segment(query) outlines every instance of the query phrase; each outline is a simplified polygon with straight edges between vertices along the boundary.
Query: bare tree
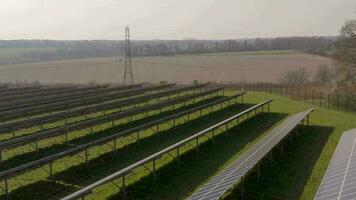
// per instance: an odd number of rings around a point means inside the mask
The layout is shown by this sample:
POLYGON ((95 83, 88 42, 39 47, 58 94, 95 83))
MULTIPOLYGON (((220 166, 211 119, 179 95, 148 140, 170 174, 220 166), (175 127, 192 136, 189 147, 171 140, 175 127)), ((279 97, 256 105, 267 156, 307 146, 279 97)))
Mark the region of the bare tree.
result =
POLYGON ((329 66, 324 64, 319 66, 317 71, 314 76, 314 82, 319 83, 324 83, 322 84, 331 83, 335 78, 335 71, 333 67, 329 66))
POLYGON ((342 28, 340 37, 339 38, 335 43, 335 51, 333 55, 333 57, 337 62, 337 68, 338 74, 341 80, 349 84, 353 84, 356 83, 356 20, 348 20, 342 28))
POLYGON ((282 74, 282 75, 280 78, 280 83, 284 85, 296 85, 303 84, 309 82, 309 78, 310 76, 305 67, 301 67, 295 70, 288 71, 282 74))

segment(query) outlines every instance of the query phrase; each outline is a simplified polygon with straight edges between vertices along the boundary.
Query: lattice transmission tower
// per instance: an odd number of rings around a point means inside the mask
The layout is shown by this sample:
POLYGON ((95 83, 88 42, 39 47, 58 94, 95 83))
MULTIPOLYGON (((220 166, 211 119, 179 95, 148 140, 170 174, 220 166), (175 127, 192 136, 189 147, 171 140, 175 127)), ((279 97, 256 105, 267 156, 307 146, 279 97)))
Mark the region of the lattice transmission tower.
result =
POLYGON ((130 31, 128 26, 126 26, 125 29, 125 58, 124 62, 125 62, 124 68, 125 66, 124 73, 124 77, 123 84, 125 85, 129 84, 134 84, 133 75, 132 65, 131 58, 131 48, 130 35, 130 31))

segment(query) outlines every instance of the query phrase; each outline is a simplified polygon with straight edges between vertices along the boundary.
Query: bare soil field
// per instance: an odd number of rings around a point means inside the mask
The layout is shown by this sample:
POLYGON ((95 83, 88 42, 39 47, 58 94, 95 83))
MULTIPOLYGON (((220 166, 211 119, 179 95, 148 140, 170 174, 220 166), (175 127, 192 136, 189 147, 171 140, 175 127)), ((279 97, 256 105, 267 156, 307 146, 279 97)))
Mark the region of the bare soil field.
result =
MULTIPOLYGON (((133 58, 134 77, 136 82, 158 82, 163 80, 180 83, 190 83, 194 80, 198 80, 202 82, 213 81, 226 83, 233 82, 238 82, 242 80, 242 72, 244 71, 246 81, 250 81, 277 82, 283 72, 305 66, 312 75, 321 64, 332 64, 332 60, 328 58, 300 53, 266 53, 256 54, 220 53, 218 54, 204 54, 158 57, 147 57, 133 58)), ((0 82, 10 82, 21 81, 32 82, 37 80, 46 83, 60 83, 64 82, 77 83, 85 83, 91 81, 103 83, 108 82, 122 82, 124 61, 113 61, 118 58, 90 58, 88 59, 81 59, 34 63, 11 65, 0 65, 0 82)))

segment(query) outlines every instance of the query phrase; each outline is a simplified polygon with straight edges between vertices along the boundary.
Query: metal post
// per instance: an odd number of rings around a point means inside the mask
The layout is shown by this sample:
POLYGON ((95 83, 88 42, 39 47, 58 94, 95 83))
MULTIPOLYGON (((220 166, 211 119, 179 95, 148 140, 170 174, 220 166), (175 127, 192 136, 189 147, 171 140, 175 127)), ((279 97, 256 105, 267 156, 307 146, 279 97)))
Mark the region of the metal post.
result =
POLYGON ((139 145, 140 141, 140 131, 138 129, 136 136, 137 134, 137 142, 139 145))
POLYGON ((260 164, 257 164, 257 170, 256 168, 257 178, 258 182, 260 182, 260 178, 261 174, 260 169, 260 164))
POLYGON ((115 138, 113 142, 114 142, 113 148, 115 152, 117 148, 117 142, 115 138))
POLYGON ((180 153, 179 148, 178 146, 176 150, 177 158, 177 163, 179 166, 180 162, 180 153))
POLYGON ((7 177, 4 178, 4 182, 5 188, 4 187, 5 191, 5 198, 8 200, 9 198, 9 194, 8 181, 7 177))
POLYGON ((87 165, 88 161, 88 149, 85 149, 85 162, 87 165))
POLYGON ((245 190, 244 187, 244 177, 242 177, 241 180, 240 187, 240 191, 241 199, 244 199, 245 190))
POLYGON ((295 98, 294 97, 294 87, 292 87, 292 90, 291 99, 295 98))
POLYGON ((269 154, 269 158, 272 163, 274 160, 273 156, 273 152, 271 151, 269 154))
POLYGON ((49 165, 49 179, 52 180, 53 180, 53 171, 52 162, 50 162, 49 165))
POLYGON ((123 199, 126 199, 126 186, 125 179, 125 175, 123 175, 122 178, 122 191, 123 199))
POLYGON ((214 145, 215 143, 215 132, 216 131, 212 130, 212 141, 214 145))
POLYGON ((280 146, 280 148, 282 156, 284 155, 284 146, 283 141, 281 141, 280 146))
POLYGON ((68 133, 66 129, 65 134, 65 143, 69 142, 68 141, 68 133))
POLYGON ((35 143, 35 150, 37 153, 38 149, 38 140, 36 140, 35 143))
POLYGON ((199 139, 198 141, 199 138, 197 136, 196 141, 196 151, 198 155, 199 153, 199 149, 198 147, 199 143, 199 139))
POLYGON ((156 162, 155 161, 157 160, 153 159, 153 175, 154 181, 155 183, 157 179, 156 168, 156 162))

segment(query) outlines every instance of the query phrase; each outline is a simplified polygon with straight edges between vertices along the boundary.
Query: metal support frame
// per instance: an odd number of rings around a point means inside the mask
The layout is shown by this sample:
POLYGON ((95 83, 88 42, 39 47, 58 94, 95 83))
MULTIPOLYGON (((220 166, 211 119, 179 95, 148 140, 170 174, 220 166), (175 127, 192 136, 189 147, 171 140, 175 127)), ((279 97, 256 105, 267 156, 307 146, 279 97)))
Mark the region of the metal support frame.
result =
MULTIPOLYGON (((84 151, 84 156, 82 156, 79 152, 77 155, 84 160, 86 164, 88 164, 89 156, 88 149, 87 147, 84 151)), ((53 175, 53 162, 50 162, 49 165, 49 171, 45 170, 49 173, 49 178, 52 179, 53 175)), ((189 142, 185 144, 189 144, 192 148, 196 148, 198 155, 199 153, 199 148, 198 150, 199 142, 199 138, 197 138, 196 137, 195 146, 190 144, 189 142)), ((113 141, 113 146, 112 146, 108 144, 108 146, 115 150, 117 149, 117 142, 115 138, 113 141)), ((179 147, 176 150, 177 154, 176 159, 177 157, 178 162, 180 162, 179 159, 180 156, 179 147)), ((153 160, 154 173, 156 173, 156 162, 155 164, 156 159, 153 160)), ((137 136, 136 140, 139 141, 140 139, 140 131, 136 132, 137 136)), ((198 116, 203 116, 203 110, 207 108, 202 108, 202 109, 198 111, 200 115, 198 116)), ((174 118, 173 121, 173 126, 176 126, 176 122, 177 118, 174 118)), ((159 124, 157 124, 156 127, 156 131, 159 131, 159 124)), ((212 133, 212 138, 214 138, 214 130, 212 133)), ((228 126, 225 125, 225 130, 227 130, 228 126)), ((37 142, 39 141, 36 141, 35 149, 36 147, 37 149, 37 142)), ((220 107, 221 109, 223 104, 221 102, 220 107)), ((238 97, 236 97, 235 100, 236 103, 238 97)), ((7 184, 7 178, 6 181, 6 187, 8 187, 7 184)), ((1 158, 1 150, 0 152, 0 160, 1 158)), ((112 120, 112 125, 114 122, 114 120, 112 120)), ((91 125, 91 132, 93 127, 91 125)), ((156 180, 157 173, 154 177, 155 177, 156 180)), ((213 105, 209 108, 211 108, 215 105, 213 105)), ((227 103, 230 104, 230 101, 227 103)), ((189 116, 191 114, 190 112, 189 116)))
POLYGON ((5 195, 5 199, 8 200, 9 198, 9 190, 8 183, 8 179, 6 176, 3 180, 4 182, 4 186, 0 186, 0 188, 4 191, 5 195))
POLYGON ((246 178, 242 177, 241 179, 240 188, 239 187, 240 191, 240 195, 241 199, 244 199, 245 195, 244 180, 246 178))

